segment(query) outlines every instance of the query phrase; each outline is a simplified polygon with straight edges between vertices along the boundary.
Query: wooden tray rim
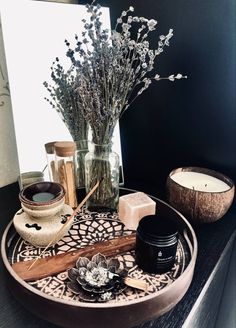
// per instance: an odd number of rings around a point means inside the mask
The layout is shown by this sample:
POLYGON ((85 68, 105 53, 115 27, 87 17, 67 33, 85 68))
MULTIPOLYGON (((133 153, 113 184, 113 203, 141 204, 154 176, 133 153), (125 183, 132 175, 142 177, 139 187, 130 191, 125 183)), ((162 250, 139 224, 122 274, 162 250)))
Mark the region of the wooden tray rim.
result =
MULTIPOLYGON (((91 303, 81 302, 69 300, 65 300, 48 295, 36 289, 27 283, 16 274, 9 262, 7 257, 5 245, 7 236, 10 229, 13 224, 13 220, 8 224, 6 228, 2 237, 1 246, 1 250, 3 262, 6 268, 10 274, 17 282, 28 290, 37 295, 41 297, 57 303, 61 303, 66 305, 70 305, 81 308, 111 308, 122 307, 144 302, 148 301, 161 295, 166 293, 175 286, 179 281, 184 279, 189 275, 192 270, 192 277, 196 261, 198 245, 196 236, 194 231, 192 227, 185 217, 179 212, 174 208, 164 201, 163 201, 156 197, 149 195, 149 196, 172 209, 175 213, 179 215, 189 230, 192 236, 193 244, 191 242, 186 239, 186 236, 184 236, 189 246, 191 255, 191 259, 189 263, 181 275, 174 281, 169 285, 158 291, 149 295, 143 296, 142 298, 126 302, 122 301, 115 303, 91 303), (190 242, 191 246, 190 247, 189 243, 190 242)), ((138 192, 131 189, 121 188, 129 191, 138 192)))

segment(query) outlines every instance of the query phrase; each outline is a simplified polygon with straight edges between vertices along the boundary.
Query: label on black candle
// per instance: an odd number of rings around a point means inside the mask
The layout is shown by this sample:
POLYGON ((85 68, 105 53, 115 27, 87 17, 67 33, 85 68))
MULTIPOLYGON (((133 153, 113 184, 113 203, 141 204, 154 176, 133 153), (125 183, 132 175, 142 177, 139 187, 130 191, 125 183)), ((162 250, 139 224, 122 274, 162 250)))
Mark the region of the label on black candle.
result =
POLYGON ((177 246, 177 241, 167 246, 161 246, 147 243, 137 236, 136 243, 136 262, 140 268, 147 272, 154 273, 160 273, 164 272, 169 271, 174 264, 177 246))
POLYGON ((166 247, 162 247, 161 250, 157 251, 156 257, 157 263, 162 263, 171 260, 175 257, 175 253, 176 245, 171 245, 173 246, 166 247))

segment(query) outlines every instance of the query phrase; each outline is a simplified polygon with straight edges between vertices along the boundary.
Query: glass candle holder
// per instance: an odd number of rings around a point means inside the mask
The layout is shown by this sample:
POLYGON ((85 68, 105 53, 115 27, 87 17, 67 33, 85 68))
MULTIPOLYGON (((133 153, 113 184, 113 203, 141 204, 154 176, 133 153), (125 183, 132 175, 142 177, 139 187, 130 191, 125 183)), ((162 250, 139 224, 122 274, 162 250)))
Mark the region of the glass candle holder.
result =
POLYGON ((33 184, 37 182, 41 182, 44 181, 44 173, 40 171, 28 171, 30 172, 25 172, 20 174, 18 177, 18 182, 20 190, 29 185, 33 184))

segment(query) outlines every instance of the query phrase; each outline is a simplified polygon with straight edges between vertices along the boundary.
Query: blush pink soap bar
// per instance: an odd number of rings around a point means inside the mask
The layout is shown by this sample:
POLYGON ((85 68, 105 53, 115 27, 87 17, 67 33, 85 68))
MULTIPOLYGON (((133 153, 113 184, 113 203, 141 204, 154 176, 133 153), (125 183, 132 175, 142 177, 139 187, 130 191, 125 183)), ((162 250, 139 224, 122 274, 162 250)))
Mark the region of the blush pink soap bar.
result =
POLYGON ((156 210, 156 203, 149 197, 144 193, 142 192, 135 192, 137 193, 132 193, 127 195, 121 196, 119 199, 119 218, 125 225, 128 229, 136 230, 138 226, 139 221, 145 216, 150 215, 154 215, 156 210))

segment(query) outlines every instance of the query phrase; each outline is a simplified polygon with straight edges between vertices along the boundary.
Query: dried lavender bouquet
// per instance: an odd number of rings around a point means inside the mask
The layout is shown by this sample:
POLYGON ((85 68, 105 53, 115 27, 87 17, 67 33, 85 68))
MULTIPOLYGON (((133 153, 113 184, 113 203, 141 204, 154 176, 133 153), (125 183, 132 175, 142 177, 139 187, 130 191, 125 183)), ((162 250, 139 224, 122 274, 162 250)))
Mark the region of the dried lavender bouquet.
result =
MULTIPOLYGON (((100 5, 93 1, 91 5, 87 4, 87 10, 90 16, 88 20, 83 19, 84 27, 81 40, 75 35, 75 47, 71 46, 70 42, 66 40, 66 44, 68 48, 67 55, 71 60, 72 65, 76 68, 75 86, 76 99, 81 110, 92 131, 92 140, 95 144, 102 145, 110 143, 116 123, 127 109, 134 101, 141 94, 148 88, 153 81, 159 81, 165 79, 173 81, 187 77, 179 73, 175 75, 172 74, 167 77, 162 77, 158 74, 151 74, 153 70, 156 59, 163 51, 166 46, 169 46, 169 40, 173 35, 173 31, 171 28, 167 35, 160 35, 158 40, 156 49, 151 49, 148 39, 150 35, 156 28, 157 20, 134 16, 134 7, 129 7, 128 11, 123 11, 118 19, 115 28, 111 31, 104 29, 100 18, 102 14, 100 5)), ((98 181, 103 175, 104 181, 94 194, 93 197, 104 202, 108 199, 117 198, 117 188, 112 181, 110 164, 102 158, 102 154, 96 154, 101 158, 100 162, 95 162, 90 169, 89 178, 88 189, 98 181)))
POLYGON ((160 35, 157 44, 157 49, 152 50, 148 41, 149 33, 155 31, 157 22, 156 20, 142 17, 133 16, 134 8, 130 7, 127 11, 123 11, 121 15, 118 19, 114 30, 110 31, 102 28, 100 4, 95 5, 93 0, 91 5, 86 5, 90 17, 89 21, 83 20, 84 26, 84 30, 82 33, 82 40, 75 36, 76 45, 74 49, 66 39, 66 44, 68 47, 67 55, 71 60, 72 64, 77 68, 76 85, 77 101, 85 118, 91 127, 93 135, 93 141, 97 144, 102 144, 110 142, 116 124, 122 115, 131 104, 143 91, 147 89, 154 80, 159 81, 165 79, 173 81, 187 77, 181 74, 171 75, 167 77, 162 77, 158 74, 151 76, 151 72, 154 68, 154 63, 158 56, 162 53, 165 46, 169 46, 169 40, 173 35, 173 31, 171 28, 167 35, 160 35))
POLYGON ((77 146, 76 170, 77 172, 76 177, 77 183, 77 187, 81 187, 85 186, 85 182, 84 163, 84 157, 87 151, 88 145, 87 146, 88 132, 88 124, 83 115, 80 109, 77 97, 77 93, 75 90, 76 85, 75 84, 76 68, 72 65, 69 70, 65 70, 63 66, 59 63, 59 58, 57 57, 51 68, 51 77, 53 84, 49 84, 46 80, 43 84, 49 93, 51 99, 44 97, 50 104, 59 114, 69 131, 73 139, 77 146))

